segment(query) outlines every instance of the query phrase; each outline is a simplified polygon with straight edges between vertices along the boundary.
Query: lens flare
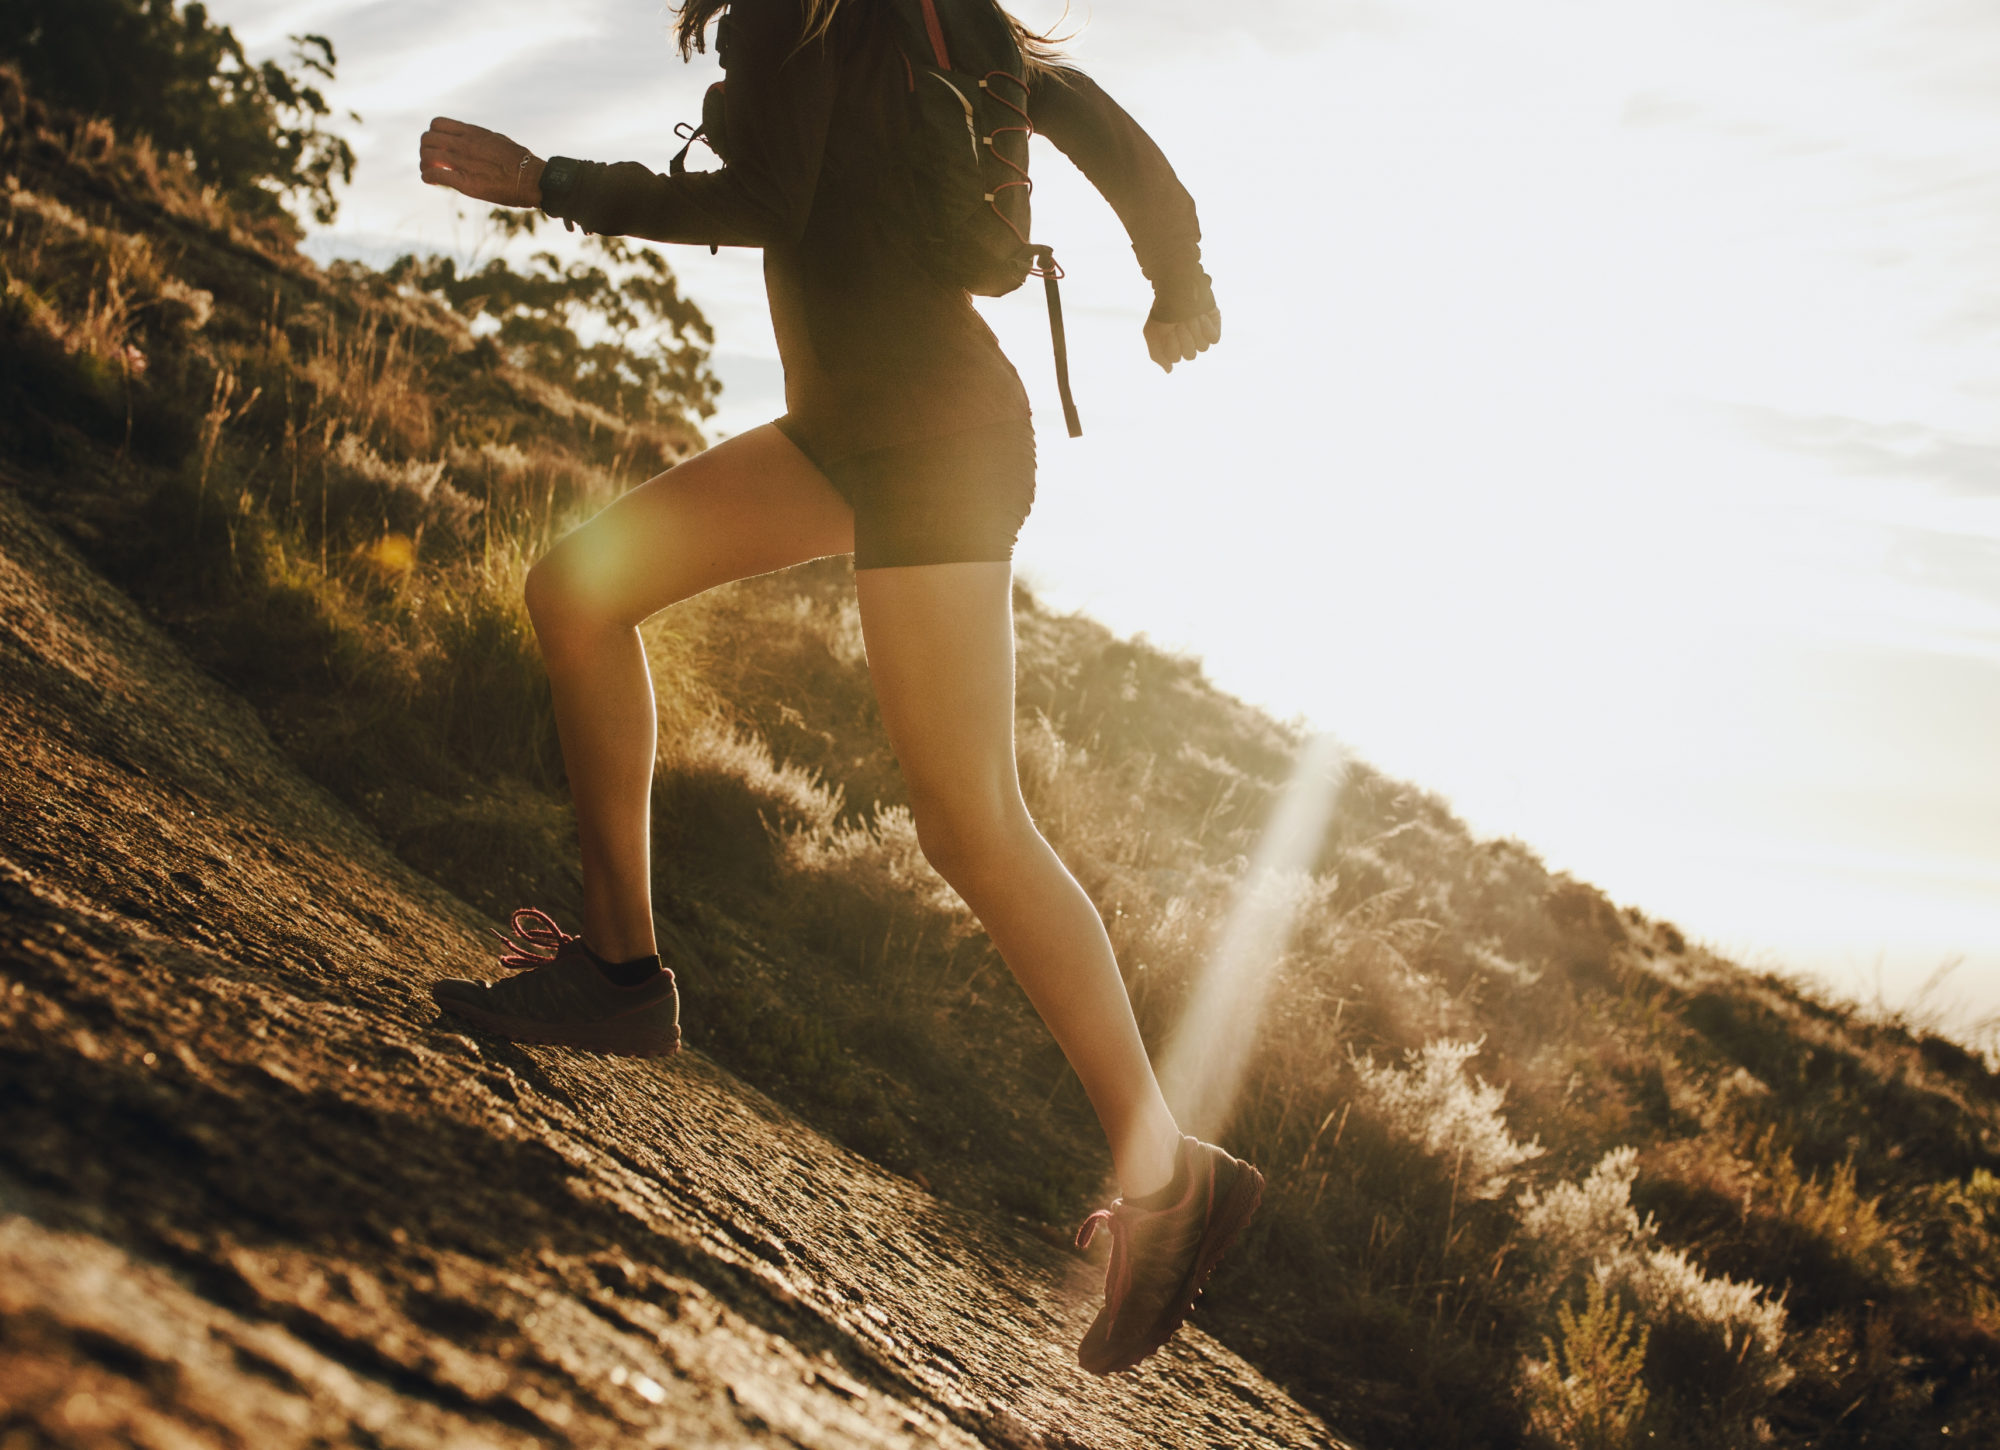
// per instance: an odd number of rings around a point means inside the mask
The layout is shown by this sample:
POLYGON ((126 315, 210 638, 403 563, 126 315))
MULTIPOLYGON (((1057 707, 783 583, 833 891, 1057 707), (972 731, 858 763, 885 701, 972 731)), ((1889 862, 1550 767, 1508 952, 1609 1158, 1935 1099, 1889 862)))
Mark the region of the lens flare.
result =
POLYGON ((1238 887, 1222 929, 1161 1059, 1161 1087, 1184 1132, 1212 1140, 1224 1131, 1242 1085, 1250 1049, 1277 962, 1284 949, 1346 770, 1345 753, 1331 735, 1319 734, 1307 742, 1238 887))

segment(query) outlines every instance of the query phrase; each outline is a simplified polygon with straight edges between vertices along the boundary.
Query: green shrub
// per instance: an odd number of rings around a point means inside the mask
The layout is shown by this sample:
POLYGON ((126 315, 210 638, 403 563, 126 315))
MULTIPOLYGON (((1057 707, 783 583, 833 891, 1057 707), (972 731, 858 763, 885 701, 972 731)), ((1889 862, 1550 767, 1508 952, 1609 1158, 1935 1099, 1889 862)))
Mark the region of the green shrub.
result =
POLYGON ((1530 1426, 1561 1450, 1625 1450, 1640 1443, 1649 1399, 1643 1373, 1650 1334, 1606 1287, 1602 1279, 1594 1276, 1588 1281, 1584 1305, 1579 1310, 1566 1303, 1557 1309, 1560 1347, 1545 1336, 1542 1341, 1544 1357, 1524 1362, 1524 1380, 1530 1406, 1530 1426))
POLYGON ((1757 1285, 1704 1274, 1682 1251, 1659 1244, 1657 1226, 1633 1209, 1629 1194, 1638 1170, 1638 1151, 1627 1146, 1607 1154, 1582 1182, 1563 1182, 1521 1195, 1517 1249, 1528 1270, 1532 1298, 1543 1303, 1567 1303, 1588 1280, 1627 1297, 1650 1332, 1649 1389, 1669 1423, 1706 1426, 1724 1443, 1749 1443, 1793 1372, 1783 1355, 1785 1311, 1757 1285))
MULTIPOLYGON (((1934 1039, 1735 967, 1547 867, 1519 841, 1478 841, 1437 798, 1352 764, 1311 869, 1284 887, 1291 932, 1268 951, 1269 990, 1226 1136, 1270 1176, 1266 1202, 1197 1316, 1360 1443, 1503 1447, 1538 1431, 1562 1443, 1900 1445, 2000 1437, 1995 1273, 2000 1121, 1984 1069, 1934 1039)), ((411 862, 496 917, 527 901, 574 919, 580 882, 546 682, 519 592, 530 559, 618 491, 701 446, 707 333, 658 262, 606 249, 575 267, 314 266, 200 186, 189 162, 39 106, 0 71, 0 431, 24 487, 215 672, 254 703, 281 744, 411 862), (581 315, 635 285, 652 313, 581 315)), ((643 627, 661 719, 654 802, 657 922, 685 991, 689 1038, 847 1144, 971 1207, 1069 1221, 1100 1201, 1105 1148, 1081 1089, 965 907, 924 861, 870 686, 849 564, 833 559, 711 591, 643 627)), ((1101 910, 1150 1044, 1167 1041, 1213 955, 1304 737, 1212 688, 1196 664, 1016 592, 1019 766, 1032 811, 1101 910)))

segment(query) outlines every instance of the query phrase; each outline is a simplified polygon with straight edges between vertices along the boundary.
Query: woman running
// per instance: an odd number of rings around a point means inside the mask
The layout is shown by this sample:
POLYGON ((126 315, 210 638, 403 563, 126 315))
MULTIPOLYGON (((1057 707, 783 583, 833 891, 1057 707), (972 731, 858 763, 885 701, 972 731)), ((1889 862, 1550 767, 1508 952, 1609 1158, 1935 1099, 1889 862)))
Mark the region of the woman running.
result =
MULTIPOLYGON (((722 442, 625 494, 559 542, 529 572, 525 598, 546 661, 579 830, 583 879, 582 935, 570 937, 540 912, 516 912, 511 980, 436 984, 440 1006, 506 1038, 636 1055, 671 1053, 680 1043, 674 978, 658 957, 651 902, 649 810, 658 718, 638 626, 651 615, 717 585, 828 555, 852 553, 869 670, 926 857, 973 910, 1076 1071, 1106 1133, 1122 1196, 1086 1221, 1080 1243, 1104 1223, 1113 1235, 1105 1303, 1079 1349, 1079 1363, 1099 1375, 1135 1366, 1177 1330, 1214 1261, 1254 1213, 1263 1183, 1256 1169, 1180 1131, 1158 1087, 1099 913, 1032 823, 1016 775, 1011 552, 1034 495, 1034 439, 1023 385, 964 292, 931 279, 897 197, 896 120, 910 73, 888 0, 689 0, 677 11, 680 49, 689 58, 721 12, 723 169, 663 176, 638 165, 541 158, 500 133, 441 117, 421 138, 421 178, 491 204, 537 208, 585 231, 670 242, 760 247, 787 395, 783 418, 722 442)), ((1143 333, 1151 357, 1167 371, 1219 340, 1221 318, 1200 261, 1196 209, 1157 146, 1101 89, 1002 11, 1023 53, 1032 124, 1076 163, 1121 217, 1156 299, 1143 333)), ((947 26, 954 9, 995 0, 937 0, 947 26)))

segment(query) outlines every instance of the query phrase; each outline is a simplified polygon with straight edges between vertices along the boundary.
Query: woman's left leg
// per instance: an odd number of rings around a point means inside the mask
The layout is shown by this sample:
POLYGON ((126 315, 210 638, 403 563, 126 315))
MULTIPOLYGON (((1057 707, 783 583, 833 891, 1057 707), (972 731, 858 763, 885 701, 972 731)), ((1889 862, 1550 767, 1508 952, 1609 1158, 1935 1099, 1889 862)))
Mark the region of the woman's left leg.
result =
POLYGON ((1104 926, 1093 904, 1036 829, 1020 792, 1014 749, 1014 663, 1011 565, 997 561, 863 569, 856 576, 868 660, 883 718, 909 788, 919 841, 929 861, 970 905, 1075 1069, 1108 1137, 1121 1189, 1129 1198, 1156 1192, 1173 1178, 1180 1133, 1158 1087, 1104 926))

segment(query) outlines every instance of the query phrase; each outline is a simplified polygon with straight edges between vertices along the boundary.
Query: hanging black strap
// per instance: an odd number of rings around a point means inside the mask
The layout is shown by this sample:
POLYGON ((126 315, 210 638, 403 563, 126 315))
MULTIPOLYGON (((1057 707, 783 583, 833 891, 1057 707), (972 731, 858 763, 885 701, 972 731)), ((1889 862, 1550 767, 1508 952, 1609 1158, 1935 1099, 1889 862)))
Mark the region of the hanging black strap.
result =
POLYGON ((674 126, 675 134, 684 140, 684 144, 670 160, 670 175, 677 178, 683 176, 686 171, 686 159, 695 141, 702 138, 701 128, 681 121, 674 126))
POLYGON ((1052 248, 1037 245, 1034 249, 1037 269, 1044 280, 1053 347, 1057 383, 1068 434, 1072 438, 1081 436, 1082 430, 1070 383, 1065 332, 1058 284, 1063 272, 1055 261, 1052 248))
MULTIPOLYGON (((685 139, 684 144, 670 160, 670 175, 677 178, 686 175, 686 159, 695 140, 707 140, 705 130, 682 121, 675 126, 675 134, 685 139)), ((710 248, 712 256, 719 251, 719 246, 711 242, 710 248)))

